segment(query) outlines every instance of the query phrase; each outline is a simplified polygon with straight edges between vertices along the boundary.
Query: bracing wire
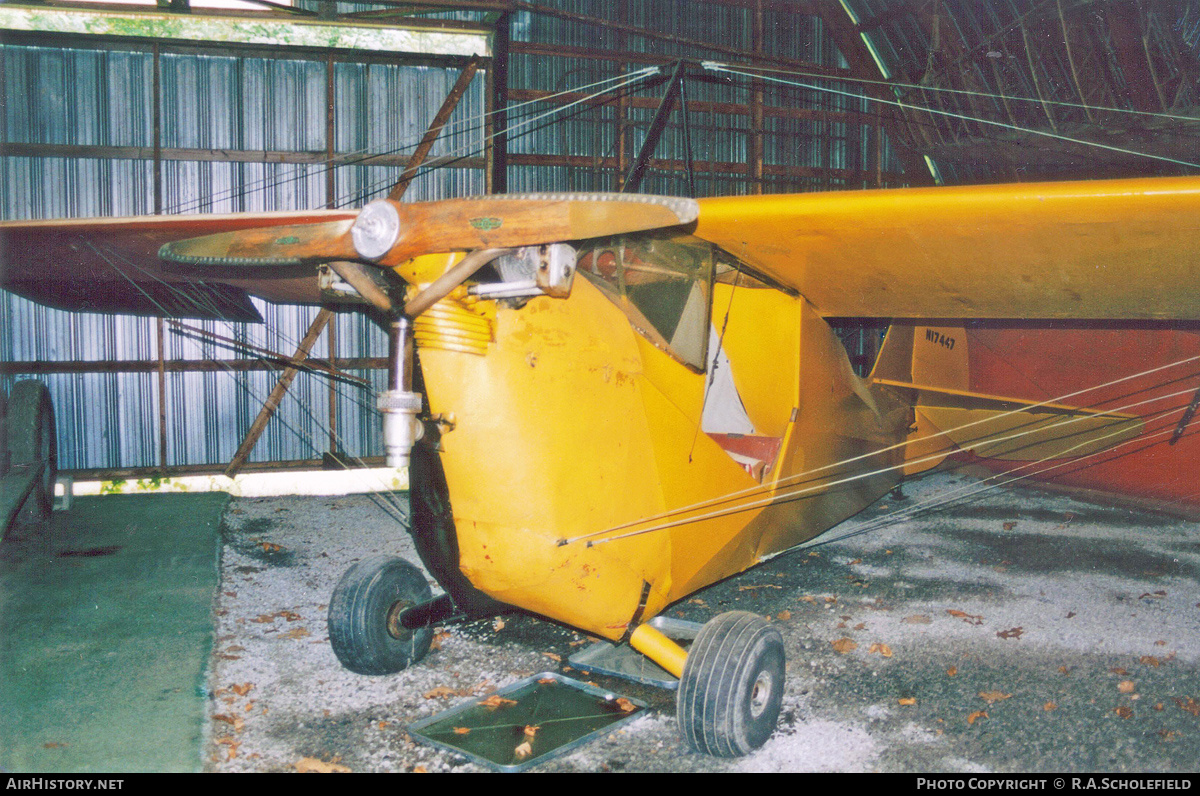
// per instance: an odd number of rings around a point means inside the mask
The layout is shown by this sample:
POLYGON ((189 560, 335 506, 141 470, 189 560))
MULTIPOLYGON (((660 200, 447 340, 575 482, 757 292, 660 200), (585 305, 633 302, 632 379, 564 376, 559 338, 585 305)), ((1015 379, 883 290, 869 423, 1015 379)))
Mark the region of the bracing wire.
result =
MULTIPOLYGON (((358 457, 351 457, 362 469, 356 469, 363 477, 372 476, 377 483, 367 484, 373 488, 366 493, 382 510, 403 526, 406 522, 404 508, 399 499, 392 496, 390 487, 358 457)), ((109 254, 88 242, 89 247, 152 303, 166 318, 172 314, 109 258, 109 254)), ((133 262, 123 258, 126 263, 150 277, 192 304, 197 310, 211 312, 219 308, 204 305, 191 295, 179 289, 133 262)), ((330 435, 340 444, 344 441, 336 429, 330 429, 307 408, 303 402, 298 402, 301 408, 320 433, 330 435)), ((247 378, 225 364, 225 370, 239 388, 252 399, 262 403, 261 396, 257 396, 247 382, 247 378)), ((282 416, 276 413, 275 417, 300 440, 308 444, 313 451, 320 452, 321 448, 316 443, 311 434, 297 429, 282 416)), ((339 459, 339 463, 347 470, 352 469, 339 459)), ((258 360, 266 362, 265 358, 258 356, 258 360)), ((217 361, 206 356, 209 361, 217 361)))
MULTIPOLYGON (((848 477, 762 499, 753 502, 735 505, 730 508, 716 510, 699 516, 691 516, 628 532, 599 539, 588 539, 588 547, 619 540, 662 531, 672 528, 752 510, 774 504, 791 502, 813 495, 818 492, 826 492, 832 487, 874 477, 901 469, 914 464, 942 458, 942 453, 888 467, 879 468, 869 472, 857 473, 848 477)), ((1094 443, 1126 433, 1127 429, 1120 429, 1102 437, 1088 439, 1052 456, 1047 456, 1041 461, 1046 461, 1094 443)), ((1192 394, 1193 390, 1188 389, 1123 406, 1113 411, 1122 411, 1156 401, 1161 401, 1175 397, 1192 394)), ((1043 431, 1048 427, 1059 427, 1071 424, 1089 418, 1077 417, 1053 425, 1007 437, 997 437, 994 442, 1007 442, 1035 432, 1043 431)), ((559 545, 565 544, 561 540, 559 545)))
POLYGON ((803 70, 754 66, 713 61, 706 61, 701 64, 707 68, 710 63, 714 68, 727 68, 754 71, 750 74, 767 73, 782 74, 828 81, 918 90, 924 92, 942 93, 1002 100, 1013 102, 1024 102, 1074 108, 1105 113, 1116 113, 1186 122, 1200 123, 1200 117, 1184 115, 1089 104, 972 90, 968 90, 887 80, 845 76, 833 77, 803 70))
MULTIPOLYGON (((309 178, 312 169, 338 168, 355 165, 369 165, 371 159, 417 149, 420 144, 419 140, 381 149, 366 147, 338 154, 335 162, 296 164, 291 175, 277 178, 265 177, 195 199, 179 202, 165 209, 165 213, 179 213, 199 208, 217 201, 240 197, 256 192, 263 192, 294 182, 309 178)), ((509 105, 504 108, 450 121, 439 129, 439 136, 457 136, 484 129, 487 119, 500 113, 512 114, 536 104, 553 100, 559 97, 604 86, 582 101, 591 101, 607 93, 620 91, 660 73, 658 66, 647 68, 574 87, 539 98, 509 105)), ((460 152, 468 153, 483 149, 488 140, 529 123, 518 121, 476 143, 470 143, 438 156, 439 160, 452 159, 460 152)), ((420 171, 414 178, 428 171, 431 167, 420 171)), ((533 110, 525 111, 532 116, 533 110)))
POLYGON ((1174 164, 1192 168, 1200 169, 1200 164, 1170 157, 1082 139, 1057 133, 969 115, 924 106, 898 100, 889 100, 833 88, 750 72, 725 66, 714 62, 704 62, 704 67, 712 72, 725 73, 787 85, 808 90, 849 97, 854 99, 894 106, 898 108, 974 122, 1105 150, 1174 164))
MULTIPOLYGON (((829 471, 834 471, 852 464, 905 448, 918 440, 906 440, 893 445, 805 471, 764 486, 756 486, 610 527, 602 530, 562 540, 561 545, 612 533, 629 528, 713 507, 744 498, 751 498, 772 493, 781 487, 817 480, 814 476, 829 471)), ((1200 354, 1142 371, 1016 409, 971 422, 922 438, 922 442, 941 437, 949 439, 951 435, 988 423, 993 423, 1011 416, 1028 413, 1039 408, 1061 403, 1084 394, 1155 374, 1173 368, 1200 361, 1200 354)), ((942 456, 955 447, 949 446, 944 450, 930 455, 925 461, 942 456)), ((1105 413, 1123 411, 1120 409, 1108 409, 1105 413)), ((912 461, 900 466, 907 466, 918 462, 912 461)), ((1030 431, 1044 431, 1046 427, 1030 431)))
MULTIPOLYGON (((1054 457, 1049 457, 1014 468, 947 491, 941 492, 915 504, 903 507, 854 527, 847 532, 827 538, 822 537, 797 546, 807 548, 845 540, 912 519, 917 515, 950 505, 961 503, 968 498, 1020 481, 1037 476, 1099 456, 1110 454, 1128 445, 1142 443, 1174 433, 1174 421, 1167 426, 1152 433, 1118 443, 1109 448, 1065 461, 993 484, 986 482, 1044 463, 1054 457)), ((1160 418, 1176 411, 1181 407, 1173 407, 1154 413, 1160 418)))

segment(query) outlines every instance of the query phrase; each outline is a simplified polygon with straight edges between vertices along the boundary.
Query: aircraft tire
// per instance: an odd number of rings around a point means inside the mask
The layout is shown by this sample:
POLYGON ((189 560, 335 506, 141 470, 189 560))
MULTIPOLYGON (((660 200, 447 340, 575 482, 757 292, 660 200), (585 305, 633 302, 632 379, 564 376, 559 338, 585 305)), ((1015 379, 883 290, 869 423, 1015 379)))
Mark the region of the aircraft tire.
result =
POLYGON ((376 556, 359 562, 346 571, 333 592, 328 613, 328 627, 331 646, 342 665, 353 672, 368 675, 383 675, 398 672, 421 660, 430 649, 433 627, 410 630, 398 628, 395 636, 389 629, 389 622, 400 610, 427 602, 433 597, 423 571, 403 558, 376 556))
POLYGON ((705 624, 689 650, 677 693, 677 717, 682 735, 689 746, 696 751, 720 757, 735 757, 745 755, 762 746, 775 730, 781 707, 785 674, 785 656, 782 635, 757 614, 736 611, 721 614, 705 624))
POLYGON ((23 380, 14 384, 8 398, 3 424, 7 449, 7 466, 43 462, 44 466, 42 474, 26 501, 23 510, 28 518, 36 522, 45 520, 52 510, 57 469, 57 444, 55 420, 52 402, 46 384, 36 380, 23 380))

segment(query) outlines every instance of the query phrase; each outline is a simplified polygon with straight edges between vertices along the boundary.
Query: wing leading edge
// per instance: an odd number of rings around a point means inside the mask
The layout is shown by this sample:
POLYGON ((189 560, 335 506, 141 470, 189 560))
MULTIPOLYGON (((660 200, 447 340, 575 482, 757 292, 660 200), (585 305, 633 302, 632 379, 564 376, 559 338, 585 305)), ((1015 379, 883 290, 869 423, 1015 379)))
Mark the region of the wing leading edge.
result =
POLYGON ((716 244, 806 297, 823 316, 909 318, 1200 319, 1200 292, 1194 289, 1200 274, 1200 177, 885 190, 703 199, 695 234, 716 244))
POLYGON ((40 303, 66 310, 248 321, 262 320, 247 294, 278 302, 315 304, 321 297, 310 268, 301 273, 165 268, 157 253, 163 244, 196 236, 291 224, 303 224, 354 218, 354 211, 308 211, 298 212, 182 216, 174 215, 105 219, 71 219, 0 222, 0 287, 40 303))

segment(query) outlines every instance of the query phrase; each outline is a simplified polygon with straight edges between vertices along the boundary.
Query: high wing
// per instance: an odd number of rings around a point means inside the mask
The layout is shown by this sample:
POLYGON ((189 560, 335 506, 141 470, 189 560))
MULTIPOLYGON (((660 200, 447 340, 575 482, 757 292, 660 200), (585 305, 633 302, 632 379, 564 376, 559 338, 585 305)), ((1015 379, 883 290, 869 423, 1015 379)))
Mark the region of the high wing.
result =
POLYGON ((1105 319, 1200 319, 1200 177, 996 185, 703 199, 695 234, 718 245, 803 296, 825 317, 1105 319))
POLYGON ((233 231, 354 219, 355 211, 307 211, 301 212, 150 216, 146 217, 0 222, 0 287, 43 304, 69 310, 256 321, 261 319, 247 293, 280 303, 314 303, 321 297, 311 268, 236 273, 228 269, 189 269, 177 266, 165 268, 157 253, 164 244, 182 239, 233 231))

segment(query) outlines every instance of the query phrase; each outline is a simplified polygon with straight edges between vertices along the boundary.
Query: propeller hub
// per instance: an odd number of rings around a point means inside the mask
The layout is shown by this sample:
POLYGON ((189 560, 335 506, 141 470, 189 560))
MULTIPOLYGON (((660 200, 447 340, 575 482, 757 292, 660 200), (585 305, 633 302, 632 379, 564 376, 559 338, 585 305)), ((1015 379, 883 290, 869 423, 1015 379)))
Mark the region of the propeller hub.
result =
POLYGON ((355 249, 360 256, 369 260, 377 260, 389 252, 399 239, 402 225, 399 213, 393 204, 387 200, 376 200, 364 206, 360 211, 351 229, 351 235, 355 249))

